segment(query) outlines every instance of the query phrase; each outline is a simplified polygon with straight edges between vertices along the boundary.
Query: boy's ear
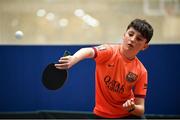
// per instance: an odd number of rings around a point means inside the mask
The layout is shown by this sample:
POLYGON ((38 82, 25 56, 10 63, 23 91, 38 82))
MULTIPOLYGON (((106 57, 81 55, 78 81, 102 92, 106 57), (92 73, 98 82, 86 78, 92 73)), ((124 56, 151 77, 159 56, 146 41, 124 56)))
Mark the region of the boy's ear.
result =
POLYGON ((143 46, 145 47, 141 50, 144 50, 148 48, 149 46, 149 44, 147 43, 143 46))
POLYGON ((125 33, 122 35, 125 36, 125 33))
POLYGON ((125 36, 125 32, 123 35, 123 39, 125 36))

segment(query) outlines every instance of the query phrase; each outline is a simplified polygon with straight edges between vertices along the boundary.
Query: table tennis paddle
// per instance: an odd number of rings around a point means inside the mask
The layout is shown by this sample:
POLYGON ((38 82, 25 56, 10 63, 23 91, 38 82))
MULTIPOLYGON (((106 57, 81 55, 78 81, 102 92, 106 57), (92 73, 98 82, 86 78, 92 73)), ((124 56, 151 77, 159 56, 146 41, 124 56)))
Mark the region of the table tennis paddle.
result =
MULTIPOLYGON (((64 84, 68 76, 68 71, 65 69, 57 69, 54 64, 56 63, 51 63, 46 66, 46 67, 43 71, 42 78, 42 82, 45 87, 50 90, 56 90, 62 87, 64 84)), ((67 51, 65 51, 63 56, 67 56, 71 54, 70 52, 66 50, 67 51)))

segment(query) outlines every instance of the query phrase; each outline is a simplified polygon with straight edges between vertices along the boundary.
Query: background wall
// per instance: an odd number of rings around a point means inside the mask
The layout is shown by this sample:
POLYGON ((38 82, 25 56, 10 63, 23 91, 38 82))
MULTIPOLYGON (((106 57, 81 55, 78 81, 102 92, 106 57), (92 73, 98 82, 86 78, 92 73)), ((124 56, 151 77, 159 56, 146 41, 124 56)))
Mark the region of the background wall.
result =
POLYGON ((138 18, 145 19, 153 25, 155 31, 151 43, 180 43, 180 36, 179 32, 180 24, 180 0, 97 0, 40 0, 0 0, 0 44, 54 44, 58 45, 81 44, 98 44, 110 42, 116 43, 120 40, 125 31, 127 26, 133 19, 138 18), (19 30, 24 33, 23 39, 15 39, 15 32, 19 30))
POLYGON ((56 62, 67 48, 73 53, 82 47, 106 43, 120 43, 127 26, 133 19, 138 18, 145 19, 152 24, 154 31, 154 35, 150 43, 151 47, 144 52, 139 54, 140 58, 149 71, 149 87, 147 96, 146 109, 146 114, 162 114, 169 115, 171 114, 180 115, 180 97, 179 93, 180 79, 179 73, 180 61, 179 53, 180 49, 180 36, 179 32, 180 24, 180 0, 72 0, 0 0, 0 81, 0 112, 18 112, 44 110, 85 111, 92 111, 94 104, 94 72, 95 64, 93 60, 86 60, 79 63, 69 70, 69 78, 62 89, 55 91, 49 91, 45 89, 41 82, 41 77, 42 71, 47 64, 51 62, 56 62), (24 34, 19 38, 15 35, 16 31, 20 31, 24 34))
MULTIPOLYGON (((68 111, 87 111, 91 112, 93 108, 94 104, 94 75, 95 63, 93 60, 89 59, 82 61, 69 70, 69 77, 64 86, 60 89, 56 91, 49 91, 42 85, 41 80, 42 71, 47 64, 51 62, 56 62, 59 57, 63 55, 64 50, 68 50, 73 53, 82 47, 86 47, 88 45, 79 45, 57 46, 48 46, 50 45, 42 46, 32 46, 28 45, 24 46, 18 45, 4 45, 0 47, 0 82, 1 80, 0 89, 0 112, 21 112, 30 111, 45 110, 68 111)), ((151 45, 150 48, 143 52, 138 55, 148 70, 149 72, 149 81, 146 106, 146 114, 150 114, 179 115, 180 113, 180 102, 179 104, 180 99, 179 88, 180 82, 179 69, 180 65, 179 60, 180 62, 179 50, 180 52, 180 45, 171 44, 173 45, 151 45)))

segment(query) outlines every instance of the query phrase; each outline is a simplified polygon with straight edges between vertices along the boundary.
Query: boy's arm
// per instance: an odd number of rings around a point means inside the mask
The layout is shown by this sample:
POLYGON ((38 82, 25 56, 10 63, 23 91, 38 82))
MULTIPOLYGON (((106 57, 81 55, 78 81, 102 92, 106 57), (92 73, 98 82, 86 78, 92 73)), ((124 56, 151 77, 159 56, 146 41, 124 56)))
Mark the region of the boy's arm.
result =
POLYGON ((135 98, 135 101, 132 97, 132 99, 126 101, 123 105, 124 108, 132 114, 137 116, 141 116, 144 115, 144 101, 145 103, 144 98, 135 98))
POLYGON ((144 104, 145 100, 144 98, 135 98, 135 106, 134 110, 130 109, 133 111, 130 111, 130 113, 137 116, 141 116, 144 115, 144 110, 145 112, 144 108, 145 110, 144 106, 145 108, 144 104))
POLYGON ((71 55, 63 57, 62 56, 59 60, 59 63, 55 64, 56 68, 61 69, 68 69, 72 67, 73 65, 86 58, 93 58, 95 53, 93 49, 94 48, 81 48, 81 49, 77 51, 74 55, 71 56, 71 55))

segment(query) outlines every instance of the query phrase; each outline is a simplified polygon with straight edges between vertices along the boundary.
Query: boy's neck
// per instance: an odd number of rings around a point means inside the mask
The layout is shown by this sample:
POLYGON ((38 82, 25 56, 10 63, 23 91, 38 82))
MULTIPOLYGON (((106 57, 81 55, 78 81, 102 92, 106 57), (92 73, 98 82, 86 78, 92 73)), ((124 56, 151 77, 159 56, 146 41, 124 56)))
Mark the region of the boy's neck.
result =
POLYGON ((120 47, 120 51, 123 56, 129 60, 132 60, 137 56, 135 55, 131 52, 123 48, 123 45, 121 43, 120 47))

